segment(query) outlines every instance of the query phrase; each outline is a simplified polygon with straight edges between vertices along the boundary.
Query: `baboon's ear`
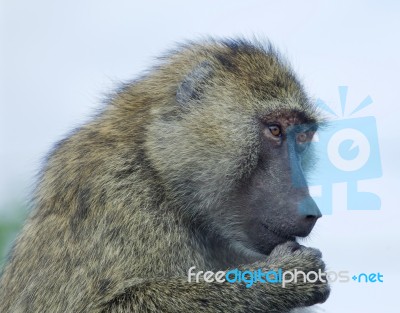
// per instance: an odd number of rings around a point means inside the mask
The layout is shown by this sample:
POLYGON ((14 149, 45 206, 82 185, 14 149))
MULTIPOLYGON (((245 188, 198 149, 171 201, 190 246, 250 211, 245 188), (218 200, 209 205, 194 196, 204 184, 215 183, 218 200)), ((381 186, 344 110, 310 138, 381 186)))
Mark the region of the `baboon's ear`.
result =
POLYGON ((196 66, 181 82, 178 87, 176 94, 176 99, 178 103, 184 106, 188 104, 191 100, 200 100, 204 91, 204 89, 213 72, 212 65, 207 61, 203 61, 196 66))

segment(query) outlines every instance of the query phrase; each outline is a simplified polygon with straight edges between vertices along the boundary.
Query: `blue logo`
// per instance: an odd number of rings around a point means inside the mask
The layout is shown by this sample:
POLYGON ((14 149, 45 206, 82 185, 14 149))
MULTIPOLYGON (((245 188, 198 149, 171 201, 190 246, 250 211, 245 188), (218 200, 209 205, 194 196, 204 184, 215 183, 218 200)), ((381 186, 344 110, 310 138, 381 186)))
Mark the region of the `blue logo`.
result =
POLYGON ((318 131, 312 144, 318 158, 317 169, 310 178, 311 191, 316 186, 317 194, 311 194, 323 214, 333 214, 333 198, 346 198, 347 210, 379 210, 381 205, 380 199, 375 193, 362 191, 359 184, 364 180, 379 178, 382 174, 376 120, 373 116, 359 117, 350 117, 372 103, 372 98, 368 96, 344 119, 348 87, 340 86, 339 92, 341 107, 341 118, 323 101, 319 99, 316 103, 320 109, 338 118, 329 122, 326 127, 318 131), (345 183, 345 191, 335 195, 334 184, 345 183))

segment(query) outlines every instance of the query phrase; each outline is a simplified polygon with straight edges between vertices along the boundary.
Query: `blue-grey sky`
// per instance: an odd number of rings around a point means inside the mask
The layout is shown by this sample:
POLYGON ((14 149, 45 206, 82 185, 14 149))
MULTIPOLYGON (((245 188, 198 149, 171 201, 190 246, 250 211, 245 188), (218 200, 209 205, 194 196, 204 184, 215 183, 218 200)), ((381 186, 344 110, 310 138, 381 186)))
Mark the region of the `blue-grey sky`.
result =
MULTIPOLYGON (((400 240, 398 200, 396 196, 400 183, 400 170, 398 164, 400 123, 397 119, 400 63, 400 3, 396 1, 315 1, 232 1, 171 1, 85 0, 81 1, 19 0, 0 0, 0 213, 7 214, 15 202, 25 198, 42 159, 54 142, 60 139, 74 127, 89 119, 100 105, 104 96, 123 81, 136 77, 153 63, 154 58, 177 42, 209 35, 222 37, 239 35, 269 38, 290 60, 312 97, 324 99, 335 111, 340 112, 338 86, 348 86, 347 113, 352 111, 368 94, 374 103, 357 113, 355 117, 372 116, 376 119, 383 176, 366 182, 362 188, 378 194, 381 200, 381 211, 348 211, 342 197, 336 197, 333 214, 325 217, 318 223, 312 236, 304 243, 321 249, 330 269, 354 272, 383 272, 385 283, 361 285, 354 283, 334 284, 331 298, 321 308, 327 312, 394 312, 399 275, 395 267, 398 263, 400 240)), ((337 185, 338 194, 344 194, 343 186, 337 185)))

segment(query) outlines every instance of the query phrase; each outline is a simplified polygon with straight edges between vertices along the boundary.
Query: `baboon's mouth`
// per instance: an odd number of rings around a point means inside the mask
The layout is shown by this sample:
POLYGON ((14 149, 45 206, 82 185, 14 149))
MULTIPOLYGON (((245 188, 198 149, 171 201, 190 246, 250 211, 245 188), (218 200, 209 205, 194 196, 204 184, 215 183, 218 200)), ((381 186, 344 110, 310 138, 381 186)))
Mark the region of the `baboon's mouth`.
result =
POLYGON ((276 236, 284 240, 285 241, 296 241, 296 237, 295 236, 283 234, 277 231, 271 227, 269 227, 266 223, 262 223, 263 227, 270 233, 271 233, 276 236))

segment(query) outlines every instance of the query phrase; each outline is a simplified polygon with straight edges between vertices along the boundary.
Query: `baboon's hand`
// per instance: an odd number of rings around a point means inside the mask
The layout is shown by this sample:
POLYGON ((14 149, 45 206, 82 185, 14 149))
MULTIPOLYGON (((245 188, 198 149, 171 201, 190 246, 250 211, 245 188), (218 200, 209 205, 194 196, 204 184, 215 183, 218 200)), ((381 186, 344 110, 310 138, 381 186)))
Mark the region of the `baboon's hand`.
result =
MULTIPOLYGON (((311 271, 315 272, 318 276, 319 270, 324 273, 325 269, 325 265, 322 259, 322 255, 319 250, 299 245, 297 242, 286 242, 286 243, 279 245, 272 251, 267 260, 267 265, 269 269, 276 269, 281 268, 283 272, 288 271, 294 272, 295 268, 298 271, 302 271, 306 274, 311 271)), ((296 298, 298 295, 298 300, 306 306, 325 302, 329 296, 330 288, 324 274, 321 280, 319 278, 314 282, 304 281, 303 277, 300 273, 298 276, 297 282, 289 282, 285 284, 285 289, 291 293, 296 293, 296 298)), ((311 280, 315 280, 315 274, 310 275, 311 280)))

